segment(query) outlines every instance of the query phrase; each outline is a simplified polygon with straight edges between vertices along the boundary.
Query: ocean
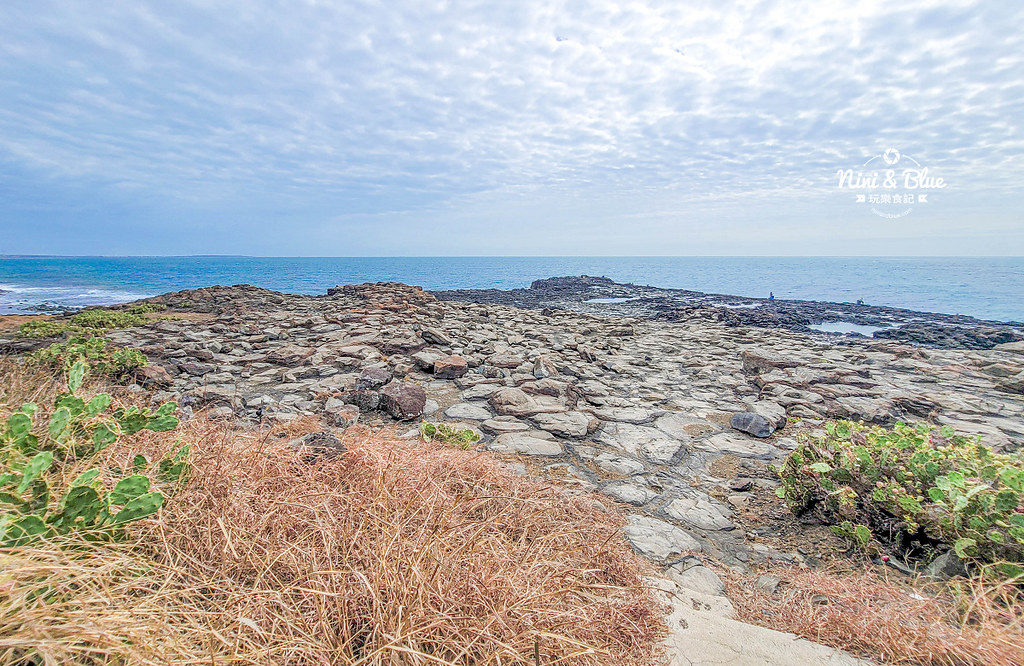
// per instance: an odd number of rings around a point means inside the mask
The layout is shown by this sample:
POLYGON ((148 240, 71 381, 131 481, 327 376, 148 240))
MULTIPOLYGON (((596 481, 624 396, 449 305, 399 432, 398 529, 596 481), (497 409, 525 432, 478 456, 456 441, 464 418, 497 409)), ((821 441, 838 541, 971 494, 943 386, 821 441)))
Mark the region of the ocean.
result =
POLYGON ((981 258, 911 257, 904 258, 824 257, 402 257, 309 258, 217 256, 167 257, 81 257, 1 256, 0 261, 0 314, 22 313, 55 306, 75 307, 116 304, 166 292, 207 286, 245 283, 291 293, 319 294, 336 285, 374 281, 398 281, 431 289, 527 287, 534 279, 567 275, 607 276, 617 281, 752 297, 766 297, 772 291, 776 298, 852 302, 862 298, 866 303, 1008 321, 1024 321, 1024 257, 981 258))

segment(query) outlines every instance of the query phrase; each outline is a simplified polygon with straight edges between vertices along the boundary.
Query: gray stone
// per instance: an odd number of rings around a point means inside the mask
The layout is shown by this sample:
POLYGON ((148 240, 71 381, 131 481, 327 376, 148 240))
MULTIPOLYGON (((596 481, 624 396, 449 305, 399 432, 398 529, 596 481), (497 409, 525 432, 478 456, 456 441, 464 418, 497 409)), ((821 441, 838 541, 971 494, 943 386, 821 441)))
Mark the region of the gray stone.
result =
POLYGON ((596 416, 605 421, 613 421, 637 424, 644 423, 652 420, 659 413, 642 407, 603 407, 592 411, 596 416))
POLYGON ((683 446, 681 442, 654 428, 624 423, 613 423, 606 425, 596 437, 600 443, 613 447, 631 455, 645 458, 653 462, 662 463, 669 463, 683 446))
POLYGON ((493 416, 490 411, 484 407, 478 404, 466 403, 458 403, 445 410, 445 416, 454 419, 485 420, 489 419, 493 416))
POLYGON ((950 550, 937 557, 926 567, 924 575, 930 578, 941 580, 947 580, 954 577, 967 575, 967 570, 963 562, 954 551, 950 550))
POLYGON ((417 367, 428 372, 433 371, 435 363, 445 356, 439 352, 428 350, 422 350, 410 355, 410 357, 417 367))
POLYGON ((558 456, 563 454, 563 447, 559 442, 553 439, 548 439, 549 435, 535 431, 519 432, 507 433, 500 435, 486 447, 490 450, 501 453, 518 454, 534 456, 558 456))
POLYGON ((639 473, 644 471, 644 465, 638 461, 628 458, 620 456, 616 456, 609 453, 602 453, 595 458, 595 463, 604 470, 613 474, 617 474, 627 476, 639 473))
POLYGON ((450 346, 454 343, 449 336, 439 329, 433 328, 425 328, 420 331, 422 339, 429 343, 445 346, 450 346))
POLYGON ((357 389, 358 390, 349 391, 342 393, 340 399, 346 403, 357 406, 363 412, 370 412, 376 410, 380 405, 380 394, 376 391, 357 389))
POLYGON ((645 515, 634 514, 627 517, 627 525, 624 529, 624 534, 632 546, 641 554, 650 559, 657 561, 663 561, 687 551, 701 551, 702 547, 699 542, 683 529, 664 521, 645 515))
POLYGON ((711 436, 695 444, 699 448, 716 453, 729 454, 744 458, 753 458, 763 460, 769 460, 782 455, 782 451, 765 442, 729 432, 723 432, 711 436))
POLYGON ((339 399, 331 397, 327 402, 324 409, 325 414, 333 424, 342 427, 350 425, 358 421, 360 410, 358 406, 346 403, 339 399))
POLYGON ((668 504, 664 510, 666 514, 675 519, 702 530, 732 530, 735 526, 729 518, 729 510, 707 499, 696 497, 681 497, 668 504))
POLYGON ((371 390, 377 390, 389 383, 392 379, 392 373, 385 368, 379 367, 371 367, 363 370, 360 374, 356 384, 356 389, 371 390))
POLYGON ((532 429, 529 424, 514 417, 508 416, 498 416, 483 421, 480 425, 484 431, 495 435, 512 432, 524 432, 532 429))
POLYGON ((703 565, 697 557, 687 557, 682 561, 672 565, 666 569, 665 573, 682 587, 711 596, 725 596, 726 588, 721 578, 710 569, 703 565))
POLYGON ((487 398, 504 387, 500 384, 494 383, 488 383, 484 384, 477 384, 465 389, 462 393, 462 399, 469 400, 487 398))
POLYGON ((325 459, 330 459, 343 455, 347 450, 341 440, 331 433, 323 431, 307 434, 290 444, 294 447, 299 449, 305 462, 310 463, 325 459))
POLYGON ((601 492, 612 497, 621 502, 637 506, 645 505, 657 496, 657 494, 645 488, 633 484, 621 483, 614 483, 604 487, 601 492))
POLYGON ((268 363, 292 367, 299 365, 306 361, 316 351, 312 348, 291 344, 286 344, 268 353, 265 358, 268 363))
POLYGON ((561 413, 539 413, 532 418, 540 428, 559 436, 570 438, 580 438, 585 437, 592 425, 596 425, 596 420, 592 417, 581 412, 565 412, 561 413))
POLYGON ((671 437, 684 442, 690 440, 690 434, 686 431, 686 426, 707 425, 708 421, 676 412, 671 412, 659 417, 654 421, 653 425, 657 428, 671 437))
POLYGON ((787 416, 786 411, 782 406, 775 402, 770 400, 759 400, 748 404, 748 410, 765 418, 777 430, 783 428, 787 422, 787 416))
POLYGON ((490 402, 499 415, 526 416, 542 413, 554 413, 564 411, 564 406, 556 399, 543 396, 534 397, 517 388, 507 387, 496 392, 490 396, 490 402))
POLYGON ((515 368, 524 363, 523 357, 515 354, 501 353, 503 354, 495 354, 487 358, 487 365, 494 366, 492 367, 510 369, 515 368))
POLYGON ((764 349, 749 349, 742 352, 742 359, 744 371, 751 374, 756 374, 778 368, 791 368, 803 365, 803 363, 797 360, 785 357, 773 351, 764 349))
POLYGON ((767 419, 759 414, 751 412, 741 412, 733 415, 730 420, 730 425, 735 429, 759 438, 768 438, 775 430, 775 426, 767 419))

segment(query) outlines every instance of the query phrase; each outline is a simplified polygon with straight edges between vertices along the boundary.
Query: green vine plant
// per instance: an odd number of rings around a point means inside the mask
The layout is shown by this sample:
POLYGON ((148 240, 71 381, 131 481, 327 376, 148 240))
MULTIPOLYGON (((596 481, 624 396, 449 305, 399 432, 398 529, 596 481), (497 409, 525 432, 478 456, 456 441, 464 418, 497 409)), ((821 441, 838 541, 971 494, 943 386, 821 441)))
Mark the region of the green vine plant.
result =
POLYGON ((832 527, 832 531, 871 553, 885 547, 918 559, 952 548, 960 558, 982 565, 990 564, 1012 577, 1024 572, 1024 461, 1019 454, 1006 455, 994 453, 977 438, 957 435, 952 428, 898 423, 893 428, 871 427, 848 421, 826 423, 823 435, 803 436, 797 449, 790 454, 780 472, 782 484, 777 492, 797 515, 809 513, 832 527))
POLYGON ((450 446, 455 446, 464 450, 470 449, 481 437, 471 429, 459 429, 446 424, 424 422, 421 426, 421 436, 424 441, 429 442, 435 440, 450 446))
POLYGON ((69 372, 74 364, 80 360, 85 362, 91 373, 118 378, 125 378, 148 364, 147 358, 138 349, 117 347, 109 344, 107 340, 100 337, 87 337, 73 336, 65 342, 56 342, 29 355, 29 360, 52 368, 59 371, 69 372))
POLYGON ((110 394, 98 393, 87 402, 77 394, 89 369, 86 361, 79 359, 68 370, 68 391, 57 396, 52 411, 44 425, 38 406, 32 402, 24 404, 10 416, 0 430, 0 547, 20 546, 36 540, 77 531, 94 538, 118 538, 123 526, 153 515, 164 505, 164 493, 153 488, 147 469, 169 488, 181 483, 189 473, 189 445, 180 443, 152 468, 144 455, 134 456, 132 474, 124 476, 109 469, 106 475, 99 464, 98 454, 121 438, 130 437, 142 430, 168 432, 178 428, 177 403, 169 402, 152 411, 136 407, 112 408, 110 394), (72 465, 89 467, 68 483, 63 478, 72 465))

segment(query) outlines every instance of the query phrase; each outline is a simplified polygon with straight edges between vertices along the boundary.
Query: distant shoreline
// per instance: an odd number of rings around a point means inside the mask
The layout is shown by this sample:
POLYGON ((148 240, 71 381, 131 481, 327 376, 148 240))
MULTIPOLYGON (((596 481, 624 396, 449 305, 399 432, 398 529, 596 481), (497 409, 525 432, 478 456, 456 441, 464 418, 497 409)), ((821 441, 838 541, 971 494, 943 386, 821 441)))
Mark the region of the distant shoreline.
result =
POLYGON ((1024 259, 849 258, 809 257, 794 258, 620 257, 290 258, 257 258, 237 256, 206 256, 198 257, 32 257, 0 258, 0 313, 48 311, 121 303, 158 294, 210 285, 252 284, 286 293, 316 295, 335 285, 387 281, 418 285, 433 291, 527 288, 535 279, 563 275, 605 276, 617 282, 745 298, 767 298, 772 291, 778 300, 852 303, 862 298, 867 303, 922 312, 963 314, 985 320, 1005 322, 1024 320, 1024 259))

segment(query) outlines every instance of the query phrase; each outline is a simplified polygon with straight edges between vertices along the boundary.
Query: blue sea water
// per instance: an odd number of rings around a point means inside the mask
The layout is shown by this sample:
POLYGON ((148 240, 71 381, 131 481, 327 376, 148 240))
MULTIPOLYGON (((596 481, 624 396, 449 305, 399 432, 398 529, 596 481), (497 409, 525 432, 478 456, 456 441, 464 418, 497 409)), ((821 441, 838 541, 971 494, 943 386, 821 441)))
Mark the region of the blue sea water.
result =
POLYGON ((1024 257, 987 258, 741 257, 496 257, 300 258, 213 256, 177 257, 75 257, 1 256, 0 265, 0 314, 24 312, 43 302, 65 306, 108 305, 171 291, 213 285, 250 284, 291 293, 318 294, 335 285, 376 281, 400 281, 430 289, 527 287, 534 279, 567 275, 607 276, 617 281, 741 296, 766 297, 772 291, 777 298, 850 302, 862 298, 869 304, 896 306, 922 311, 964 314, 986 319, 1024 322, 1024 257))

